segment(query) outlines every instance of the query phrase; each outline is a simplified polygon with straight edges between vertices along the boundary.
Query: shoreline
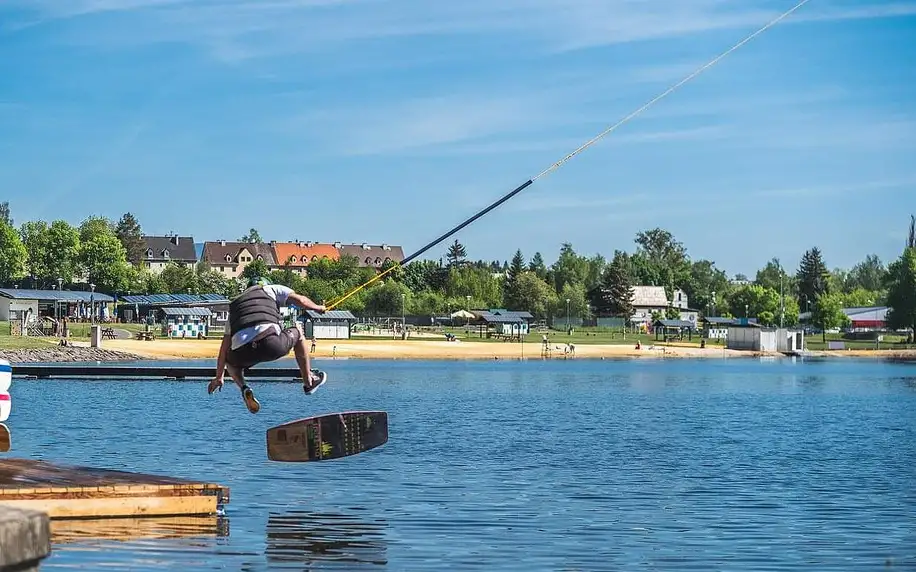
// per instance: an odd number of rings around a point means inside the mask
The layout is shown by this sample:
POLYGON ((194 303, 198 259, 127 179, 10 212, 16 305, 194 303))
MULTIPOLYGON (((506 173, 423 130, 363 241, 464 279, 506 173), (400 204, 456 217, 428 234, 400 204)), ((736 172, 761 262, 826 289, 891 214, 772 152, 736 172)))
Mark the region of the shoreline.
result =
MULTIPOLYGON (((644 346, 638 351, 633 344, 577 344, 574 354, 567 355, 561 350, 554 349, 548 357, 541 356, 541 343, 529 342, 524 344, 464 341, 420 340, 403 341, 397 340, 321 340, 310 357, 321 360, 332 359, 448 360, 463 361, 471 360, 590 359, 713 359, 786 358, 793 357, 780 353, 732 350, 719 346, 701 348, 697 346, 657 345, 644 346)), ((133 339, 103 340, 101 348, 90 348, 88 342, 76 342, 66 347, 49 344, 47 348, 0 350, 0 358, 14 363, 53 363, 216 360, 221 340, 158 339, 152 342, 133 339)), ((916 350, 834 350, 805 352, 803 358, 856 358, 916 360, 916 350)), ((290 352, 287 357, 292 358, 294 354, 290 352)))

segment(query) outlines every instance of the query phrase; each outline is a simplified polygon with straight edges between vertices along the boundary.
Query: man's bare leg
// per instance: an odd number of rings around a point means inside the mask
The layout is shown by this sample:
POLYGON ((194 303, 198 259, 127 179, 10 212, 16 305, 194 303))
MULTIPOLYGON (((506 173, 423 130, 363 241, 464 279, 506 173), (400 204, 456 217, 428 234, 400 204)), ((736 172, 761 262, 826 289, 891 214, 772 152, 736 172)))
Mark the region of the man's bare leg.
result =
POLYGON ((308 348, 301 324, 297 320, 296 327, 299 332, 299 336, 297 341, 294 346, 295 357, 302 377, 305 392, 309 393, 320 384, 321 378, 312 372, 308 348))
POLYGON ((251 413, 256 413, 260 410, 260 405, 253 393, 250 387, 246 384, 244 376, 244 370, 240 368, 227 364, 226 369, 239 388, 246 406, 251 413))

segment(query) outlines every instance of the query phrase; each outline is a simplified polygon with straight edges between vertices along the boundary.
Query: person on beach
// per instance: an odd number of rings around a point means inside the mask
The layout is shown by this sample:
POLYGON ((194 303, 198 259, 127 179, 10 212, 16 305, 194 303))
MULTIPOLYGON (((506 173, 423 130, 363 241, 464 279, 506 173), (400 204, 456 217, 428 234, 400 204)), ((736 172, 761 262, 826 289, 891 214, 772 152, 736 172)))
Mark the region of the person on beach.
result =
POLYGON ((295 327, 282 329, 280 307, 292 304, 322 313, 326 311, 325 306, 317 304, 308 298, 283 285, 271 284, 265 278, 251 278, 246 290, 230 302, 229 313, 229 328, 223 336, 217 362, 216 377, 209 383, 208 394, 222 390, 224 371, 228 372, 240 389, 244 402, 251 413, 257 413, 261 407, 252 390, 245 382, 244 370, 260 363, 274 361, 284 357, 293 349, 302 376, 304 392, 309 395, 315 392, 327 379, 326 373, 311 369, 308 349, 301 325, 297 319, 295 327))

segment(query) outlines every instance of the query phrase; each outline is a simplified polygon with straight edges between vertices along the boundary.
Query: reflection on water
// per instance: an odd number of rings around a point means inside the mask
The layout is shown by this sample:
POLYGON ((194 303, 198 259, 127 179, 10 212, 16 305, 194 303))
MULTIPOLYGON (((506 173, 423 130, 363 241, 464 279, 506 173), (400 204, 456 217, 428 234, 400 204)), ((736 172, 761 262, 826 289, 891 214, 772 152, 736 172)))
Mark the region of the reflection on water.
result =
POLYGON ((349 570, 355 566, 387 566, 387 551, 384 533, 388 525, 383 519, 367 515, 335 513, 323 513, 304 511, 292 511, 280 514, 273 513, 269 515, 266 533, 267 538, 266 555, 268 563, 292 563, 308 565, 331 562, 345 564, 349 570))
POLYGON ((92 520, 88 519, 58 520, 51 520, 52 543, 58 544, 97 540, 130 541, 138 540, 221 537, 229 537, 229 518, 214 516, 197 517, 169 517, 119 518, 92 520))

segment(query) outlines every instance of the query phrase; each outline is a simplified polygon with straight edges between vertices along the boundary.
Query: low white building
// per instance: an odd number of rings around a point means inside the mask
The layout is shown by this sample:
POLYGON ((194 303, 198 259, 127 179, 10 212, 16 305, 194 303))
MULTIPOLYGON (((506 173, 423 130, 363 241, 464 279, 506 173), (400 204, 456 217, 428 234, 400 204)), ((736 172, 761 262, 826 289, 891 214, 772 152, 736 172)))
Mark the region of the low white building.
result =
POLYGON ((304 321, 304 329, 306 338, 323 339, 347 339, 351 338, 352 325, 358 320, 350 311, 333 310, 322 313, 307 309, 299 319, 304 321))
POLYGON ((803 330, 781 328, 776 330, 777 336, 777 351, 783 352, 804 351, 804 334, 803 330))
POLYGON ((773 328, 765 328, 760 325, 741 320, 728 326, 726 347, 729 349, 749 351, 768 352, 777 352, 777 330, 773 328))

